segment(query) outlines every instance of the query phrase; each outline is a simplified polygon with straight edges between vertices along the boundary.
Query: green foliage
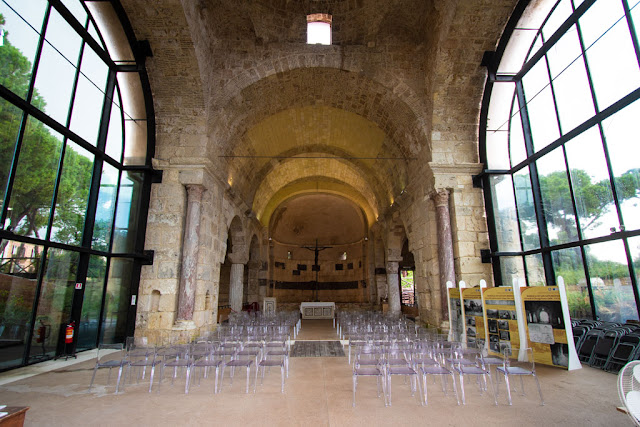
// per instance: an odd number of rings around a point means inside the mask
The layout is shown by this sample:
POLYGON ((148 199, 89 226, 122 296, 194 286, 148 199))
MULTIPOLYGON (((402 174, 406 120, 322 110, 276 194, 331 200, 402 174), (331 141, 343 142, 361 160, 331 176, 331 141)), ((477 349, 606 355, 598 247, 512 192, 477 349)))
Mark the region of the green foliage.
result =
MULTIPOLYGON (((29 118, 24 135, 16 169, 16 176, 10 196, 7 230, 21 234, 39 237, 39 231, 46 226, 49 219, 56 177, 62 150, 62 142, 43 124, 33 118, 29 118)), ((80 243, 90 184, 93 161, 68 148, 65 153, 64 163, 56 206, 56 215, 54 223, 55 234, 54 238, 59 241, 72 244, 80 243)), ((26 96, 31 77, 32 64, 5 36, 4 45, 0 47, 0 83, 22 97, 26 96)), ((11 169, 19 126, 23 115, 22 111, 5 101, 0 101, 0 185, 5 186, 11 169)), ((32 104, 41 109, 45 109, 46 103, 36 91, 32 97, 32 104)), ((0 14, 0 25, 4 24, 4 18, 0 14)))

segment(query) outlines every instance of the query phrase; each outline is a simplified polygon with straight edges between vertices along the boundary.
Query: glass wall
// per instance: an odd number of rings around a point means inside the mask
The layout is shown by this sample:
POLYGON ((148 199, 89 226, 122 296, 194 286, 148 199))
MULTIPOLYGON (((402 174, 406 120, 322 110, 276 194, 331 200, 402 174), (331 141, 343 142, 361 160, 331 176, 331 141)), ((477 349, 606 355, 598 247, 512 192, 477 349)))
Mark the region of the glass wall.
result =
POLYGON ((135 58, 123 25, 122 12, 117 3, 88 0, 49 1, 45 0, 0 0, 0 205, 0 370, 49 359, 69 351, 64 345, 64 326, 73 321, 76 326, 74 346, 79 350, 94 348, 100 341, 121 342, 134 328, 128 323, 131 295, 136 293, 138 280, 131 274, 145 258, 141 252, 144 237, 139 228, 146 218, 150 184, 152 145, 146 137, 154 134, 144 106, 150 104, 143 58, 135 58))
POLYGON ((515 277, 524 278, 529 286, 556 284, 560 275, 565 281, 572 317, 622 322, 638 319, 638 268, 640 264, 640 77, 640 61, 637 30, 640 26, 640 2, 636 0, 541 0, 530 4, 524 13, 512 18, 491 61, 482 114, 487 131, 481 136, 480 155, 485 167, 483 174, 486 202, 494 211, 489 226, 496 285, 510 285, 515 277))

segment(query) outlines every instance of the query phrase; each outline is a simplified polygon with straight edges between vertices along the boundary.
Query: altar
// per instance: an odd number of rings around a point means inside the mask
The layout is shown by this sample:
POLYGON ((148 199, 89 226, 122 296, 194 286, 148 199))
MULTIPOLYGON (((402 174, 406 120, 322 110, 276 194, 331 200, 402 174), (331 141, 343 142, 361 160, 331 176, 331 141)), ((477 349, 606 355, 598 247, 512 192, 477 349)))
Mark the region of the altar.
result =
POLYGON ((302 302, 300 306, 300 310, 303 319, 333 319, 335 312, 335 302, 302 302))

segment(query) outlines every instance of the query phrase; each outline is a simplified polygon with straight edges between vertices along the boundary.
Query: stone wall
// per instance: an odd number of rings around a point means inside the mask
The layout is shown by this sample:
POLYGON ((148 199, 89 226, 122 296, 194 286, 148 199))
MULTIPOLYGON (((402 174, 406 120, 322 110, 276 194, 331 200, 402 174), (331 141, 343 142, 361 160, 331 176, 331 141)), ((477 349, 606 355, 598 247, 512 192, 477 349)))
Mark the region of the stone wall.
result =
MULTIPOLYGON (((348 298, 377 301, 388 294, 384 269, 389 256, 386 233, 391 226, 401 226, 415 260, 415 276, 421 320, 440 325, 443 319, 438 260, 439 245, 432 192, 445 189, 449 191, 456 279, 475 284, 482 278, 492 283, 490 264, 481 264, 479 250, 488 248, 482 191, 472 186, 471 177, 482 169, 478 156, 479 112, 486 73, 480 62, 485 51, 493 49, 517 0, 333 1, 328 2, 121 0, 138 38, 149 40, 154 55, 147 62, 157 123, 154 167, 164 172, 162 183, 153 185, 145 248, 155 251, 154 265, 142 268, 136 335, 174 331, 186 206, 185 184, 196 181, 205 188, 202 204, 195 303, 191 335, 214 327, 219 299, 220 266, 231 252, 251 265, 246 287, 253 300, 269 293, 267 284, 280 278, 271 265, 281 257, 269 252, 267 227, 257 221, 255 208, 267 211, 297 191, 338 192, 361 206, 370 223, 369 241, 356 257, 363 270, 352 278, 369 283, 348 298), (329 4, 335 17, 334 46, 312 46, 304 44, 304 15, 329 4), (242 224, 238 248, 226 248, 229 228, 234 220, 242 224), (275 157, 305 155, 342 156, 337 159, 284 159, 275 157), (249 253, 253 235, 257 237, 259 250, 249 253)), ((322 298, 339 299, 338 294, 322 294, 322 298)), ((294 297, 282 292, 282 299, 294 297)))

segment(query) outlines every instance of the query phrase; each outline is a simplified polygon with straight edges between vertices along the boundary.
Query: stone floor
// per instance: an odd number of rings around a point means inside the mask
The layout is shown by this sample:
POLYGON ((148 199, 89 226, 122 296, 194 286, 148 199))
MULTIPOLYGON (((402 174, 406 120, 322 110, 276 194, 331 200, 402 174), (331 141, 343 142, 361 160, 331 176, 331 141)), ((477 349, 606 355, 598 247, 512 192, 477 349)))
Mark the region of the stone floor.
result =
MULTIPOLYGON (((503 382, 498 406, 494 406, 489 394, 480 395, 472 380, 467 383, 467 406, 457 406, 452 396, 444 396, 438 386, 430 387, 429 406, 421 406, 401 379, 394 378, 392 407, 385 407, 382 398, 376 398, 375 380, 359 382, 356 407, 352 408, 352 380, 350 368, 345 357, 300 357, 290 359, 290 376, 286 383, 284 395, 280 393, 279 372, 273 371, 267 374, 263 385, 258 384, 257 393, 244 394, 245 378, 241 373, 231 385, 226 377, 222 392, 213 396, 211 379, 193 386, 189 394, 184 395, 184 379, 171 386, 170 381, 164 381, 161 390, 148 393, 145 384, 131 385, 118 395, 114 395, 114 376, 106 386, 106 370, 100 370, 92 392, 87 391, 94 362, 89 354, 83 354, 79 362, 57 362, 20 369, 0 374, 0 403, 12 406, 30 406, 24 425, 35 426, 137 425, 150 426, 232 425, 335 426, 435 425, 440 426, 538 426, 542 425, 617 426, 632 425, 626 415, 615 410, 619 404, 615 375, 587 367, 570 372, 544 366, 537 366, 546 404, 540 407, 534 384, 529 378, 525 379, 526 397, 515 393, 513 406, 507 406, 503 382)), ((335 340, 336 336, 329 322, 305 321, 299 339, 318 340, 335 340)))

